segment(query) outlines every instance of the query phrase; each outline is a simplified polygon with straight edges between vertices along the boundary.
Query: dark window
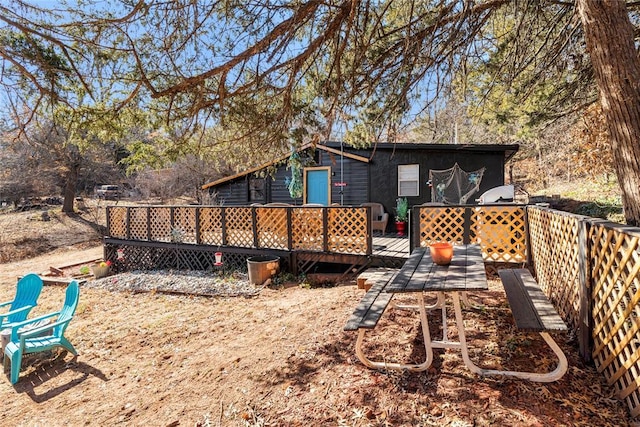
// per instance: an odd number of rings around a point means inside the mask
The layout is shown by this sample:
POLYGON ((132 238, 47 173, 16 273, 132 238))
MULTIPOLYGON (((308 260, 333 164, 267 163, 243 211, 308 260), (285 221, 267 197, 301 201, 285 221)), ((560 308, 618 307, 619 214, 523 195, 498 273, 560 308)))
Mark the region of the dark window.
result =
POLYGON ((249 184, 249 202, 265 202, 264 192, 265 194, 265 179, 261 178, 251 178, 249 184))

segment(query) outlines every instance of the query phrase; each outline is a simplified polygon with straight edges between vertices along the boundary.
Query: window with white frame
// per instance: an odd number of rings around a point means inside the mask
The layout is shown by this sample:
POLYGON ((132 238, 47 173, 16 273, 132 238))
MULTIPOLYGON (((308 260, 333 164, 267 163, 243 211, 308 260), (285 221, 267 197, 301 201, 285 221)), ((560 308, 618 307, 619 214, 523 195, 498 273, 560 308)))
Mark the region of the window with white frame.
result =
POLYGON ((398 196, 419 196, 419 164, 412 164, 410 165, 398 165, 398 196))

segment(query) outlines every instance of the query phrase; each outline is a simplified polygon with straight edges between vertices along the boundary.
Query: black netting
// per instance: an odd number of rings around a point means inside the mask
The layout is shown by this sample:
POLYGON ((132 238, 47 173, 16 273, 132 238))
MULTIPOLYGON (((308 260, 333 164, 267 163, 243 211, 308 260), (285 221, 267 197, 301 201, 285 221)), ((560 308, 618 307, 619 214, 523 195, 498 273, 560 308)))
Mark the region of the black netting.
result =
POLYGON ((432 202, 436 202, 448 204, 466 204, 469 197, 478 191, 485 168, 480 169, 472 172, 467 172, 461 169, 456 162, 452 168, 444 170, 429 170, 430 178, 432 186, 432 202))

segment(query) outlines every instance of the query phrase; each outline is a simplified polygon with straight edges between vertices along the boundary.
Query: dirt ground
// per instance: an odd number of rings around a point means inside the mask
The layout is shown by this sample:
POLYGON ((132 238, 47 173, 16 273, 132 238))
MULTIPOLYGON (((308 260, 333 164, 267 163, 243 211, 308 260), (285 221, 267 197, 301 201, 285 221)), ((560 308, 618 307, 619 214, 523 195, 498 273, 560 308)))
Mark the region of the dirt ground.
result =
MULTIPOLYGON (((457 350, 437 351, 433 367, 422 373, 372 371, 362 365, 354 355, 356 333, 341 330, 364 292, 350 282, 335 287, 314 289, 293 285, 276 289, 264 288, 257 297, 190 297, 150 293, 111 292, 82 286, 79 308, 66 334, 80 354, 76 359, 67 354, 40 354, 26 359, 18 383, 13 387, 4 375, 0 379, 3 425, 36 426, 126 425, 131 426, 607 426, 636 425, 625 405, 592 366, 583 364, 577 355, 577 344, 568 333, 557 338, 569 359, 569 371, 559 382, 544 384, 512 379, 478 377, 466 369, 457 350)), ((501 287, 492 280, 490 291, 474 297, 487 308, 464 311, 472 360, 481 366, 546 370, 555 368, 551 353, 537 337, 516 332, 501 287)), ((419 324, 414 313, 389 309, 365 347, 369 355, 417 361, 424 355, 419 324)), ((101 246, 59 249, 38 257, 0 265, 0 301, 10 300, 14 293, 16 276, 101 257, 101 246)), ((45 286, 33 315, 58 309, 63 300, 64 286, 45 286)), ((439 330, 440 312, 431 314, 431 332, 439 330)))

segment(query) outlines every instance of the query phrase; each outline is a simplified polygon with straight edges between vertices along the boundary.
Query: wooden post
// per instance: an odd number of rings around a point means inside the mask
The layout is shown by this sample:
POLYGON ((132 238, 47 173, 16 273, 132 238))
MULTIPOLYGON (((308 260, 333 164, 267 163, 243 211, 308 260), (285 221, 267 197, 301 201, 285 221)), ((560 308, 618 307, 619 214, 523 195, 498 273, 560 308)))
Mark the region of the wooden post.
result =
POLYGON ((227 240, 226 219, 226 208, 224 207, 220 207, 221 211, 221 226, 222 240, 222 244, 223 246, 227 246, 227 240))
POLYGON ((579 351, 582 358, 588 362, 592 360, 592 343, 593 317, 591 314, 592 305, 591 290, 591 269, 589 256, 590 252, 590 242, 589 237, 590 223, 585 220, 580 220, 578 234, 579 253, 578 257, 579 267, 579 288, 580 307, 577 336, 579 343, 579 351))
POLYGON ((470 234, 471 224, 471 220, 472 208, 468 207, 464 207, 463 220, 463 243, 465 244, 469 244, 471 243, 470 234))
POLYGON ((292 227, 292 208, 286 208, 287 210, 287 249, 291 251, 293 246, 292 227))
POLYGON ((408 227, 409 249, 409 254, 413 250, 415 241, 419 241, 419 237, 416 228, 419 230, 419 225, 417 228, 413 222, 413 217, 419 218, 419 207, 414 207, 408 211, 408 227), (414 214, 417 213, 417 215, 414 214))
POLYGON ((175 215, 174 208, 172 205, 170 208, 170 227, 171 233, 174 229, 175 223, 175 215))
POLYGON ((110 212, 111 208, 112 207, 108 206, 106 208, 106 232, 107 236, 112 237, 111 228, 111 223, 110 212))
POLYGON ((323 250, 324 252, 328 252, 328 243, 329 239, 328 232, 328 215, 327 210, 323 209, 322 213, 323 229, 323 250))
POLYGON ((146 232, 147 240, 150 241, 152 240, 151 229, 151 223, 150 225, 151 219, 151 215, 150 213, 152 208, 147 206, 146 211, 146 232))
POLYGON ((127 207, 126 210, 125 222, 126 228, 126 238, 127 240, 131 240, 130 221, 130 207, 127 207))
POLYGON ((257 210, 256 206, 251 208, 252 225, 253 241, 253 245, 255 248, 259 248, 259 243, 257 225, 257 210))
MULTIPOLYGON (((526 206, 524 208, 525 231, 526 251, 526 262, 527 266, 531 270, 530 266, 532 265, 532 257, 531 242, 529 224, 529 211, 530 207, 526 206)), ((536 208, 539 209, 541 208, 536 208)))
POLYGON ((195 207, 195 236, 196 244, 201 244, 201 240, 200 219, 200 207, 195 207))
POLYGON ((365 210, 367 229, 367 247, 365 251, 366 255, 371 255, 373 251, 373 226, 372 222, 373 218, 372 213, 372 207, 366 205, 365 210))

